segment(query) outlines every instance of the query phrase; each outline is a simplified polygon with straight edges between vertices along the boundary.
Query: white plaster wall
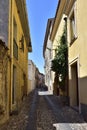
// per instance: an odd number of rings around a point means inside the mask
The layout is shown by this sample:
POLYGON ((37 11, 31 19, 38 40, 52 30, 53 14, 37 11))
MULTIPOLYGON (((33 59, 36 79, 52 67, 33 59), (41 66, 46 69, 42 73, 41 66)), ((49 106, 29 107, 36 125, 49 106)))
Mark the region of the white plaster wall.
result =
POLYGON ((28 86, 28 90, 32 91, 35 87, 35 73, 36 67, 33 62, 34 61, 29 60, 28 63, 28 78, 29 82, 28 86))

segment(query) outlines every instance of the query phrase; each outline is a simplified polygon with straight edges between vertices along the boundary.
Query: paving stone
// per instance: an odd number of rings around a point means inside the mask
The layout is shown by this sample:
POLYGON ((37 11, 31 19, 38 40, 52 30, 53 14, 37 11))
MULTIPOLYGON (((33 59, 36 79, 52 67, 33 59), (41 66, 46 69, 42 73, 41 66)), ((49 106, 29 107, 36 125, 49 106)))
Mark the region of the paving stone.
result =
POLYGON ((68 106, 67 106, 61 102, 60 98, 56 96, 51 95, 39 96, 38 93, 37 89, 36 89, 27 96, 24 100, 22 104, 22 108, 19 114, 17 115, 12 115, 8 121, 4 124, 0 126, 0 130, 57 130, 87 130, 87 123, 84 121, 82 116, 77 112, 68 106), (58 123, 57 126, 57 128, 52 125, 55 124, 58 123))

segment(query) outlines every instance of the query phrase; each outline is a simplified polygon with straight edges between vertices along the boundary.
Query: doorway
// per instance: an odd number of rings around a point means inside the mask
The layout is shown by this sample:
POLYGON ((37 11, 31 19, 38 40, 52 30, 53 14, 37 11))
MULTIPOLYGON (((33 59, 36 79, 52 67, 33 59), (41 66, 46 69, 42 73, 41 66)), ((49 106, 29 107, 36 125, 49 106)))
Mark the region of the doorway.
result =
POLYGON ((23 79, 24 83, 23 90, 23 96, 27 95, 27 81, 26 76, 23 72, 23 79))
POLYGON ((17 67, 13 66, 13 81, 12 94, 12 104, 15 104, 16 102, 16 68, 17 67))
POLYGON ((72 97, 71 95, 72 99, 72 105, 75 106, 79 106, 79 95, 78 82, 78 65, 76 61, 75 63, 71 65, 71 87, 72 85, 71 93, 72 97))

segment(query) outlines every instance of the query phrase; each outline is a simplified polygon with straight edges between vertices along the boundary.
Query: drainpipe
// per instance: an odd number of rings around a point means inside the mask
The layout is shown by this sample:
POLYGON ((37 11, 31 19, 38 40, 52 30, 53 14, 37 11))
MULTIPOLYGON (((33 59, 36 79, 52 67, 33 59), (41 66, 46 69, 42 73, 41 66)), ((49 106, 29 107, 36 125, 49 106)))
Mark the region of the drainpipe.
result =
POLYGON ((13 33, 12 32, 13 26, 12 22, 13 24, 13 17, 12 16, 13 12, 12 7, 13 9, 12 5, 13 7, 12 2, 12 0, 10 0, 9 4, 10 6, 10 11, 9 9, 10 17, 10 21, 9 19, 10 23, 10 69, 11 67, 10 76, 10 95, 11 93, 10 97, 10 101, 9 108, 10 106, 10 111, 11 113, 12 105, 12 84, 13 70, 13 46, 12 37, 13 33))
MULTIPOLYGON (((67 49, 67 54, 66 58, 67 62, 67 89, 66 87, 67 91, 68 103, 69 105, 69 72, 68 67, 69 69, 68 64, 69 66, 68 61, 68 48, 67 49)), ((68 44, 67 40, 67 15, 64 19, 65 23, 66 33, 66 41, 67 43, 68 44)), ((68 47, 68 46, 67 44, 67 47, 68 47)))

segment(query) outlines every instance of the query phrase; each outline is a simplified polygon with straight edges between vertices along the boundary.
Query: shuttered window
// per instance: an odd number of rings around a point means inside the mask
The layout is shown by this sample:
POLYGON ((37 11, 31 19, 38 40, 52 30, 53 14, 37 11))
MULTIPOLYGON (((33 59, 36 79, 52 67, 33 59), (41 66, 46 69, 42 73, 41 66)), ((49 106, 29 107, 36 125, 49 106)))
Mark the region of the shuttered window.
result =
POLYGON ((18 47, 16 42, 14 38, 13 43, 13 53, 14 57, 18 60, 18 47))
POLYGON ((13 53, 14 57, 18 60, 18 51, 17 38, 17 25, 14 17, 13 26, 13 53))

